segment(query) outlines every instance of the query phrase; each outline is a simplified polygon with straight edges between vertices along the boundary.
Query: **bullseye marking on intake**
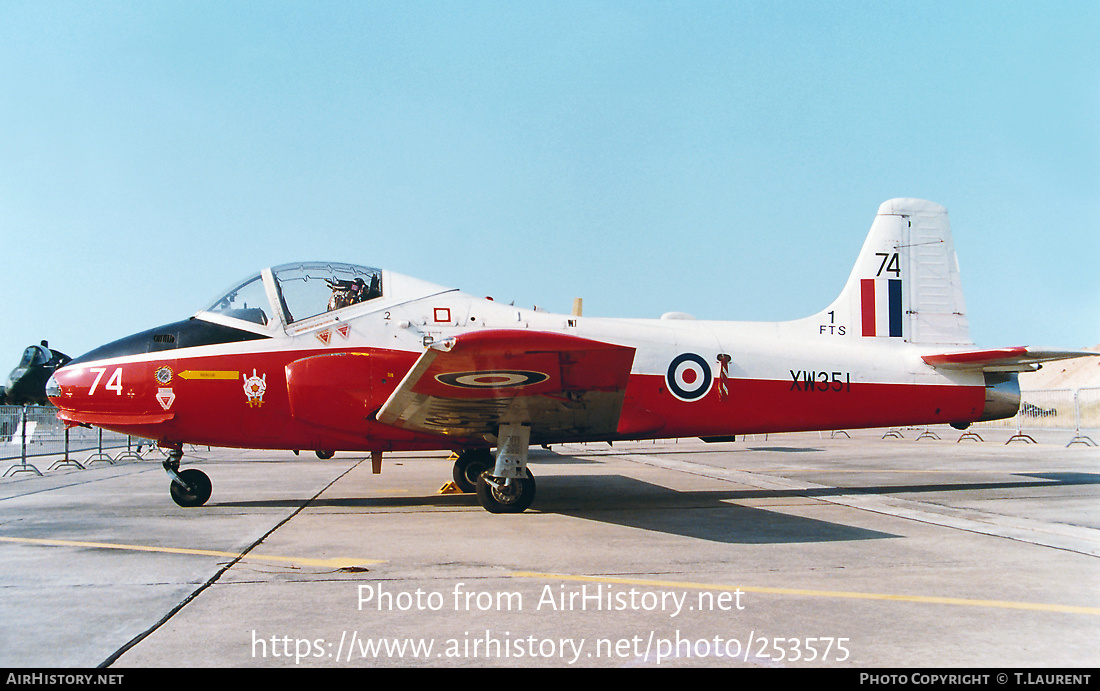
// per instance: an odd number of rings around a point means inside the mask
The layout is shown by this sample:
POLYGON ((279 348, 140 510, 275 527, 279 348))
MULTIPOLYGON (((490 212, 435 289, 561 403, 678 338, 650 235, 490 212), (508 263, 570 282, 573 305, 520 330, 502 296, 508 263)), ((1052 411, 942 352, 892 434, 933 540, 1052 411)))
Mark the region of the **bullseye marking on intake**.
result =
POLYGON ((550 377, 546 373, 531 371, 508 370, 491 370, 440 374, 435 377, 439 382, 447 385, 462 388, 484 389, 497 388, 513 388, 532 385, 545 381, 550 377))

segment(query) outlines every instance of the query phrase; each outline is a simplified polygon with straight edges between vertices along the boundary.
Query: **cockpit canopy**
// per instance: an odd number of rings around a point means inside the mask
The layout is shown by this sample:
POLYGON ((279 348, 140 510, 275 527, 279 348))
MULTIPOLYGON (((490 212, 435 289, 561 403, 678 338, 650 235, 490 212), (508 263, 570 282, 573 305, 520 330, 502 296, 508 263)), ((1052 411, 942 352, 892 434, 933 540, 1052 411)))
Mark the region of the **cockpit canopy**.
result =
POLYGON ((325 328, 337 321, 354 318, 367 313, 386 310, 400 304, 454 290, 389 271, 337 262, 299 262, 266 269, 234 284, 191 318, 131 335, 100 347, 71 362, 76 363, 179 349, 276 337, 282 334, 293 336, 325 328))
POLYGON ((25 349, 17 367, 20 368, 25 368, 33 366, 44 366, 51 360, 51 354, 44 346, 32 345, 25 349))
POLYGON ((318 315, 383 297, 382 270, 348 264, 325 262, 302 262, 287 264, 264 270, 226 291, 204 311, 265 326, 275 320, 287 325, 318 315))

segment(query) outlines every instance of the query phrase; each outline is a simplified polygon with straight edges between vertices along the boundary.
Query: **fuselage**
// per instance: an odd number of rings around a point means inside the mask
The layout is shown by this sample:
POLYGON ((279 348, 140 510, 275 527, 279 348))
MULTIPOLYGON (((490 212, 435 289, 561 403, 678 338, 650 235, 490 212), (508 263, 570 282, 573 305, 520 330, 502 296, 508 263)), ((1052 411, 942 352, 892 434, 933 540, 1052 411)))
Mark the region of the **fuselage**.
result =
POLYGON ((532 443, 678 437, 724 437, 739 434, 941 423, 965 424, 984 417, 986 384, 980 372, 942 373, 920 360, 928 350, 904 342, 854 337, 855 324, 837 323, 835 311, 795 321, 772 323, 699 321, 678 315, 652 320, 591 318, 517 308, 379 270, 382 294, 350 305, 332 304, 302 319, 293 319, 275 272, 268 269, 250 307, 205 310, 188 320, 131 336, 88 353, 56 372, 49 393, 65 421, 95 425, 171 445, 190 443, 243 448, 345 450, 459 449, 486 444, 484 440, 408 431, 377 422, 376 415, 429 345, 471 332, 500 329, 562 334, 635 349, 616 431, 589 437, 532 438, 532 443), (355 354, 326 369, 318 356, 337 353, 355 354), (263 319, 252 316, 264 296, 263 319))

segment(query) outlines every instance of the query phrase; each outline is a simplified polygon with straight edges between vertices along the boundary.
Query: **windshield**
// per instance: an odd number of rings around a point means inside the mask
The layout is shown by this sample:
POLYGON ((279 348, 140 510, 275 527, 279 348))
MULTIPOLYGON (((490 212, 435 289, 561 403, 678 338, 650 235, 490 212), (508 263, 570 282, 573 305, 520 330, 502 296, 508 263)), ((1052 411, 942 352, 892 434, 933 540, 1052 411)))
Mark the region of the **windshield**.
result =
POLYGON ((50 359, 45 349, 39 346, 28 346, 25 350, 18 366, 19 367, 24 367, 45 365, 50 359))
POLYGON ((268 313, 264 310, 269 309, 269 302, 261 275, 256 275, 228 291, 206 310, 226 316, 251 322, 264 326, 268 324, 268 313))

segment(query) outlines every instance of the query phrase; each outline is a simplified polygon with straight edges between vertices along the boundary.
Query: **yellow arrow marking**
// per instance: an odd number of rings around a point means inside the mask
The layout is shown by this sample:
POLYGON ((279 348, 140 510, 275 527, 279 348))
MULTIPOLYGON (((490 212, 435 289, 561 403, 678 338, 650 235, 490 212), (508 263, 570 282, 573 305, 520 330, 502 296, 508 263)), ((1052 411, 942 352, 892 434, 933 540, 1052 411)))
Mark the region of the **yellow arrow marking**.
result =
POLYGON ((199 370, 201 371, 186 370, 176 375, 182 379, 215 380, 236 380, 240 376, 238 371, 199 370))
POLYGON ((0 541, 6 542, 52 546, 60 546, 100 548, 161 553, 179 554, 233 558, 240 558, 244 561, 257 561, 277 563, 287 563, 299 565, 336 568, 341 568, 369 564, 382 563, 386 560, 368 560, 344 558, 322 559, 270 556, 250 554, 244 555, 238 553, 207 550, 106 543, 45 539, 38 539, 7 537, 0 537, 0 541))
POLYGON ((536 578, 556 580, 596 582, 655 587, 666 587, 726 591, 737 591, 767 594, 877 600, 1016 609, 1094 615, 1100 615, 1100 608, 1052 604, 926 596, 916 596, 838 591, 741 586, 622 578, 523 572, 509 574, 519 578, 536 578))

